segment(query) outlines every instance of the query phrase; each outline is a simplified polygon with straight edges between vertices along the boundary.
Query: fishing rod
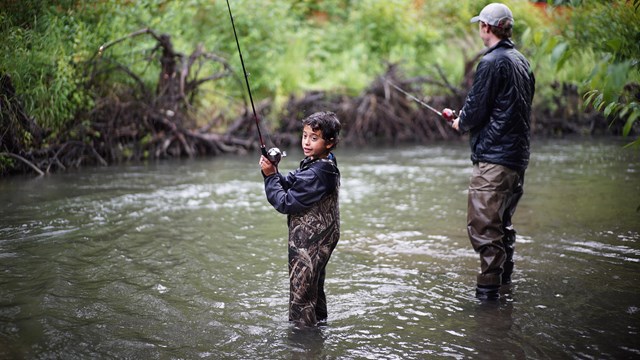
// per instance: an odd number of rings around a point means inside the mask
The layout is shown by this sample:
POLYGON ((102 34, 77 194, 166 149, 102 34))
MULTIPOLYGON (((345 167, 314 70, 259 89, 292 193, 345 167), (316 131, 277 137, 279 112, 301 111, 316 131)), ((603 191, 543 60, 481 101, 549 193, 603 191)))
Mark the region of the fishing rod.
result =
POLYGON ((251 90, 248 77, 239 42, 229 2, 229 0, 226 0, 227 5, 235 39, 244 75, 247 88, 252 109, 258 133, 260 145, 261 153, 276 167, 283 156, 286 156, 286 153, 275 147, 271 148, 267 151, 262 135, 257 114, 252 96, 251 90))
POLYGON ((449 122, 453 121, 457 116, 455 112, 449 109, 446 109, 441 112, 411 94, 407 92, 390 81, 386 79, 386 82, 400 92, 407 96, 421 105, 435 113, 444 119, 449 122))

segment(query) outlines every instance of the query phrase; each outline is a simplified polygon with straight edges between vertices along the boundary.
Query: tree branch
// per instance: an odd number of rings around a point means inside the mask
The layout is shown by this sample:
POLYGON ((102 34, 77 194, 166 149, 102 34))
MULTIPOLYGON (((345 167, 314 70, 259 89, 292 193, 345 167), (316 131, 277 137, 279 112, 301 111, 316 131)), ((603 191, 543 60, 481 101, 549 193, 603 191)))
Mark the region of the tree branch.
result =
POLYGON ((1 154, 0 152, 0 156, 8 156, 19 160, 23 162, 29 166, 41 176, 45 175, 44 174, 39 168, 29 161, 23 157, 16 154, 6 152, 2 152, 1 154))

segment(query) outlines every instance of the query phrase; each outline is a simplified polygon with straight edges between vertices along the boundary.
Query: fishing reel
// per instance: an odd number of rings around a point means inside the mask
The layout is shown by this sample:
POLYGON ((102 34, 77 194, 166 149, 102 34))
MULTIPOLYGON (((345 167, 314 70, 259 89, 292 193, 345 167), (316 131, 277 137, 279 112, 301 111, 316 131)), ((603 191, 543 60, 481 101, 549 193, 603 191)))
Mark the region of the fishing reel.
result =
POLYGON ((281 151, 279 148, 274 147, 267 150, 266 151, 263 147, 263 155, 275 166, 277 166, 283 157, 286 157, 286 152, 281 151))
POLYGON ((446 121, 451 122, 452 122, 459 116, 455 110, 450 110, 452 109, 444 108, 446 109, 442 110, 441 115, 446 121))

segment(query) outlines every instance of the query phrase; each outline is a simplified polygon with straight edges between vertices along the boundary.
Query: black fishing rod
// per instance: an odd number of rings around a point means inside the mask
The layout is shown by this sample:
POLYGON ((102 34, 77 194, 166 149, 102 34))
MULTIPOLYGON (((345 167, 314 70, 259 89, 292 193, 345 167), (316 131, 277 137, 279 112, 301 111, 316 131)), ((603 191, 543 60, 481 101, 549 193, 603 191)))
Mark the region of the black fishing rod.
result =
POLYGON ((253 100, 250 86, 247 72, 245 66, 234 22, 229 2, 229 0, 226 0, 227 5, 235 39, 244 75, 247 88, 252 109, 258 133, 261 151, 262 155, 266 157, 275 166, 277 166, 282 157, 287 155, 283 152, 281 152, 277 147, 271 148, 267 151, 262 135, 257 114, 253 100))
POLYGON ((453 121, 457 117, 455 112, 448 109, 443 110, 442 112, 429 105, 423 101, 412 95, 390 81, 388 80, 385 81, 397 90, 410 98, 426 108, 430 110, 449 122, 453 121))

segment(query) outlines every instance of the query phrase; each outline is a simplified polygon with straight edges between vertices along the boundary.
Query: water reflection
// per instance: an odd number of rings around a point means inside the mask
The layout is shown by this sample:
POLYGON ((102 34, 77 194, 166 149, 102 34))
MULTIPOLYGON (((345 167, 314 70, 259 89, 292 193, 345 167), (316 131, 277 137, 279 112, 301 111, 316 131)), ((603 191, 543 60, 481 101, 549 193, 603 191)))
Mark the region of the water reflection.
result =
POLYGON ((291 356, 289 358, 293 360, 319 359, 324 358, 324 347, 325 337, 322 326, 315 328, 302 328, 291 326, 288 332, 287 343, 291 356))
POLYGON ((498 301, 478 302, 474 309, 474 313, 470 320, 469 341, 474 345, 473 354, 479 358, 493 358, 497 357, 513 359, 524 359, 534 357, 530 351, 525 352, 523 345, 528 343, 519 335, 520 331, 514 330, 515 325, 513 316, 514 308, 517 303, 511 296, 511 288, 501 289, 502 298, 498 301), (486 351, 491 348, 490 352, 486 351))

